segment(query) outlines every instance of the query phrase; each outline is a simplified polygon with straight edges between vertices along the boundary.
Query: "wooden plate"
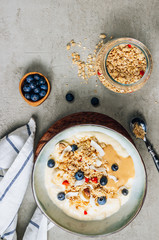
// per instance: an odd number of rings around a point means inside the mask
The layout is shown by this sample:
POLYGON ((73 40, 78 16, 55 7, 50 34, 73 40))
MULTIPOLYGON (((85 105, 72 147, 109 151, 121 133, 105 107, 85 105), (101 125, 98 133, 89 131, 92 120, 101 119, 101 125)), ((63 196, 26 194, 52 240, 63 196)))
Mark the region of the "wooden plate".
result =
POLYGON ((67 116, 53 124, 43 136, 39 142, 35 155, 35 159, 38 158, 34 166, 32 181, 33 189, 34 196, 38 206, 48 219, 63 229, 80 236, 90 236, 92 237, 111 234, 120 230, 127 226, 136 216, 139 212, 143 204, 145 198, 147 186, 147 177, 144 164, 136 148, 132 145, 133 141, 127 132, 118 122, 107 116, 99 113, 91 112, 80 112, 82 113, 77 113, 67 116), (132 190, 132 194, 127 204, 115 214, 111 215, 111 216, 100 221, 80 221, 69 216, 56 206, 49 197, 46 188, 44 178, 45 180, 45 171, 49 156, 53 146, 60 140, 65 139, 64 135, 67 131, 68 136, 72 133, 69 128, 74 126, 76 130, 71 130, 76 132, 78 132, 81 127, 81 130, 90 128, 94 130, 99 129, 98 126, 103 129, 99 131, 110 132, 115 135, 119 137, 119 141, 123 147, 127 149, 134 162, 135 172, 134 184, 132 190), (66 132, 57 136, 56 135, 64 130, 66 130, 66 132), (89 127, 81 125, 88 125, 86 124, 93 125, 89 127), (121 135, 117 134, 118 131, 121 135), (105 129, 102 127, 108 127, 105 129), (113 130, 117 132, 111 131, 113 130), (49 142, 47 141, 52 140, 49 142))
POLYGON ((54 123, 47 131, 42 137, 39 142, 37 148, 35 152, 35 161, 40 152, 46 143, 57 134, 59 133, 67 128, 78 125, 85 124, 93 124, 107 127, 114 130, 118 132, 128 139, 128 140, 134 144, 133 140, 132 139, 128 133, 122 126, 121 124, 120 124, 115 120, 103 114, 98 113, 94 112, 81 112, 73 114, 72 114, 61 119, 54 123))

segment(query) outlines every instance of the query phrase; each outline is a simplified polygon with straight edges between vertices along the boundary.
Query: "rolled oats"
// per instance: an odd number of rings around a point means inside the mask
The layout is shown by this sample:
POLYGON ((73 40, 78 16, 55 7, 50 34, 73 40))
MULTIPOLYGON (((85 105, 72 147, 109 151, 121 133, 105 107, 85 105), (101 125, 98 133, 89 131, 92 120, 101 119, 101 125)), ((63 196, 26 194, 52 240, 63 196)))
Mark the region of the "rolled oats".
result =
MULTIPOLYGON (((100 40, 98 44, 96 44, 95 48, 92 54, 88 54, 86 61, 82 61, 79 53, 76 52, 72 53, 72 64, 76 65, 78 68, 78 76, 85 80, 87 80, 91 77, 95 75, 96 75, 95 67, 96 55, 98 50, 103 46, 103 39, 107 38, 105 34, 101 34, 100 37, 102 40, 100 40)), ((75 40, 71 40, 67 45, 67 49, 70 50, 70 48, 75 46, 82 47, 81 41, 77 43, 73 41, 75 40)), ((86 48, 84 45, 83 49, 86 50, 86 48)), ((87 85, 87 82, 86 83, 87 85)))

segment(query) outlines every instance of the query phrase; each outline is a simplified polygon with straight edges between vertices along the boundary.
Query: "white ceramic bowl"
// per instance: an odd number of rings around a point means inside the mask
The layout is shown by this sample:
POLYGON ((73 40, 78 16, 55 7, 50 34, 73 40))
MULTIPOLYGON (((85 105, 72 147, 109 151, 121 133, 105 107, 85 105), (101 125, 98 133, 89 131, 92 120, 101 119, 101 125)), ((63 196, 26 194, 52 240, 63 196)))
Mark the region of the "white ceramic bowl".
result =
POLYGON ((113 130, 108 128, 96 125, 79 125, 67 129, 61 132, 51 139, 44 147, 41 151, 36 161, 33 172, 33 190, 36 201, 39 207, 48 218, 56 224, 64 229, 77 234, 89 236, 106 235, 120 230, 130 223, 141 209, 145 197, 147 185, 147 181, 145 169, 143 162, 138 152, 132 143, 126 138, 124 136, 113 130), (95 131, 107 134, 119 142, 127 151, 132 158, 134 163, 135 171, 135 175, 134 182, 131 193, 130 197, 127 203, 122 206, 119 211, 107 218, 103 220, 93 221, 82 221, 74 219, 67 215, 52 202, 48 195, 45 185, 44 176, 45 178, 45 171, 49 157, 50 153, 52 153, 53 146, 61 140, 68 138, 71 135, 85 131, 95 131))

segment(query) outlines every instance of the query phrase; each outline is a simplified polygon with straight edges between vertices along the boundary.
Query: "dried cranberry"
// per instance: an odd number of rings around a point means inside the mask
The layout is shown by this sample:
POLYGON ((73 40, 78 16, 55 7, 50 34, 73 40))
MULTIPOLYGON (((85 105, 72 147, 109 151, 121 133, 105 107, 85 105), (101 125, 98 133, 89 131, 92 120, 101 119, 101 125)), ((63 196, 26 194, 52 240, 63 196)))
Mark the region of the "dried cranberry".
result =
POLYGON ((97 177, 93 177, 92 179, 91 177, 91 181, 95 183, 98 183, 98 178, 97 177))
POLYGON ((85 215, 87 215, 87 211, 85 209, 84 214, 85 215))
POLYGON ((70 183, 66 180, 64 180, 62 184, 66 186, 70 185, 68 184, 70 183))
POLYGON ((140 71, 140 75, 142 75, 143 76, 145 72, 142 70, 140 71))
POLYGON ((89 178, 86 178, 85 176, 85 182, 88 183, 89 182, 89 178))

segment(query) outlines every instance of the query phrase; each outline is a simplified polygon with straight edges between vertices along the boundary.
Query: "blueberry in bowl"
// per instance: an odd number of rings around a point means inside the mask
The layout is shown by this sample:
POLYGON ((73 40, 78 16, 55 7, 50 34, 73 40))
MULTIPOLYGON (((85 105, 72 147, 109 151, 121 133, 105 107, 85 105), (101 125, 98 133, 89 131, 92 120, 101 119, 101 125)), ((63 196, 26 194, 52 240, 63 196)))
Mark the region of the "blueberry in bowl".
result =
POLYGON ((50 84, 47 78, 42 74, 38 72, 30 72, 23 76, 24 77, 20 80, 19 89, 20 93, 23 98, 29 105, 33 106, 37 106, 44 102, 48 96, 50 92, 50 84))

